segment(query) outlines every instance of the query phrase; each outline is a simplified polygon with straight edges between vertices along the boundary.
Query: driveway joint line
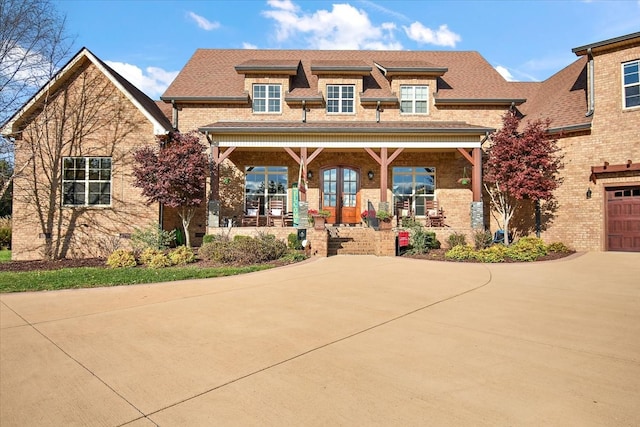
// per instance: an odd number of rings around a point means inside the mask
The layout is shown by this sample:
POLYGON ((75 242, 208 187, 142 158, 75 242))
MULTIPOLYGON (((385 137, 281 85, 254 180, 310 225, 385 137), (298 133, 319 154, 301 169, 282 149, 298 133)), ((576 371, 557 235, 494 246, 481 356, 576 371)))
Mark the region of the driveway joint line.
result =
POLYGON ((343 337, 321 345, 285 359, 254 371, 231 380, 164 407, 151 412, 145 415, 150 416, 197 398, 263 372, 282 365, 302 357, 333 345, 363 334, 409 316, 437 305, 465 295, 485 287, 492 282, 492 277, 491 270, 487 268, 489 276, 485 282, 478 286, 440 300, 425 305, 371 326, 343 337))

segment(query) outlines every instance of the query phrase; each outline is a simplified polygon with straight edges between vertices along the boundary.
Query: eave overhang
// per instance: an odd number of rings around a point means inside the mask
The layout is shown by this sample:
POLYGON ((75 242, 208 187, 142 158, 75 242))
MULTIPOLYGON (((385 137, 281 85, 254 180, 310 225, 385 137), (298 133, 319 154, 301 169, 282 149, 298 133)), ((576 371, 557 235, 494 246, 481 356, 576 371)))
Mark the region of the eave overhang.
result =
POLYGON ((379 103, 383 105, 397 105, 399 102, 397 97, 367 97, 360 94, 360 104, 372 104, 376 105, 379 103))
POLYGON ((165 102, 168 103, 176 102, 194 104, 249 104, 249 95, 243 95, 241 96, 226 96, 210 97, 188 96, 177 97, 165 96, 161 96, 160 99, 165 102))
POLYGON ((439 98, 435 98, 435 105, 486 105, 503 106, 520 105, 526 102, 526 99, 518 98, 519 99, 503 98, 487 98, 483 99, 477 98, 465 98, 457 99, 439 98))
POLYGON ((640 32, 634 33, 614 38, 594 43, 574 48, 572 52, 579 56, 585 56, 591 49, 591 52, 596 53, 630 45, 640 43, 640 32))
POLYGON ((547 133, 551 134, 568 133, 572 133, 591 130, 592 125, 590 122, 585 123, 552 128, 547 129, 547 133))

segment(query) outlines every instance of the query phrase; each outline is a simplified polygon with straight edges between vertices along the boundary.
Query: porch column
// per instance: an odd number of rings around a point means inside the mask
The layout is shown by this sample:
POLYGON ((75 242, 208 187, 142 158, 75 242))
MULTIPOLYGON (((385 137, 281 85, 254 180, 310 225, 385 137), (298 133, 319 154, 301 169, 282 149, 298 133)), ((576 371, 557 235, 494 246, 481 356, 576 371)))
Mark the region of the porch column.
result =
POLYGON ((387 202, 387 192, 388 184, 387 180, 388 178, 387 174, 388 164, 388 152, 386 147, 381 147, 380 160, 381 158, 380 165, 380 201, 384 203, 387 202))
POLYGON ((209 178, 210 182, 210 188, 208 200, 208 216, 207 221, 208 227, 216 228, 220 226, 220 199, 219 192, 220 188, 219 183, 219 175, 220 165, 235 149, 235 147, 230 147, 221 154, 218 144, 214 141, 207 134, 207 138, 210 144, 209 178))
POLYGON ((472 186, 473 202, 482 202, 482 148, 474 148, 472 153, 473 161, 472 182, 472 186))

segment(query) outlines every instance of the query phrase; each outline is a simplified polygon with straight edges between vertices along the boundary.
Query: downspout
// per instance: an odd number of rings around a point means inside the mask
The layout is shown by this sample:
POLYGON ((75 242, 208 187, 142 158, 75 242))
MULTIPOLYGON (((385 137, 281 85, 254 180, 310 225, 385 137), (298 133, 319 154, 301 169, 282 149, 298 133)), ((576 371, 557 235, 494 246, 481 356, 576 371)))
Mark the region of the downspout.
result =
POLYGON ((381 103, 380 101, 377 101, 376 112, 376 122, 379 123, 380 123, 380 119, 381 103))
POLYGON ((594 59, 592 53, 592 48, 588 48, 587 53, 589 60, 588 74, 589 86, 589 92, 588 96, 589 102, 589 110, 586 112, 585 117, 589 117, 593 115, 595 106, 594 93, 595 89, 594 76, 594 59))
POLYGON ((302 100, 302 111, 303 109, 302 122, 305 123, 306 123, 306 112, 307 114, 306 105, 306 100, 302 100))
POLYGON ((178 108, 176 105, 175 99, 171 101, 172 107, 172 120, 174 129, 179 129, 178 124, 178 108))

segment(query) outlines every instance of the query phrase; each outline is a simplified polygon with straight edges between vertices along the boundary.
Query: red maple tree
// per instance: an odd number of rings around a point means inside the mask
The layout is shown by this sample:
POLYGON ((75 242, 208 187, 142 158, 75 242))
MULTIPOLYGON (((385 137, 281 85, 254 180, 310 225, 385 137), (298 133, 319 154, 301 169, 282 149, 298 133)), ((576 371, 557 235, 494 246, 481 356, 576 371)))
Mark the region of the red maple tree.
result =
POLYGON ((530 121, 525 125, 523 131, 519 133, 520 120, 513 110, 503 115, 503 127, 491 135, 491 145, 487 151, 489 159, 485 165, 484 185, 491 199, 492 209, 499 214, 501 218, 494 216, 504 231, 505 245, 509 245, 509 222, 524 199, 534 200, 537 204, 542 200, 549 202, 554 198, 553 192, 562 182, 557 172, 562 168, 562 156, 557 145, 557 139, 552 138, 548 132, 551 119, 530 121))
POLYGON ((185 134, 173 133, 167 142, 160 142, 157 147, 145 147, 138 150, 134 153, 135 164, 133 172, 135 179, 134 186, 142 189, 142 193, 147 199, 148 204, 156 202, 174 208, 178 208, 178 213, 182 221, 187 246, 190 247, 189 225, 197 207, 203 202, 205 196, 206 180, 206 175, 208 168, 208 161, 205 152, 205 147, 201 144, 197 133, 191 132, 185 134))

